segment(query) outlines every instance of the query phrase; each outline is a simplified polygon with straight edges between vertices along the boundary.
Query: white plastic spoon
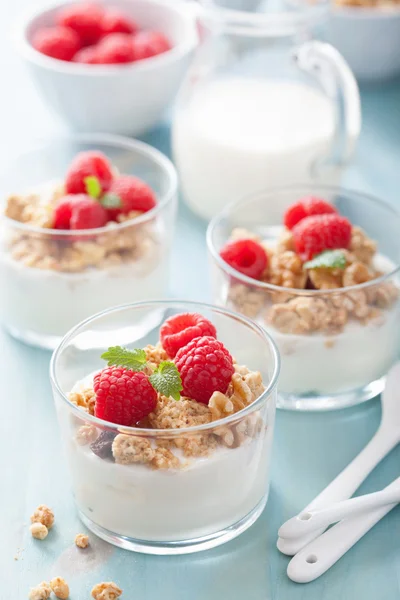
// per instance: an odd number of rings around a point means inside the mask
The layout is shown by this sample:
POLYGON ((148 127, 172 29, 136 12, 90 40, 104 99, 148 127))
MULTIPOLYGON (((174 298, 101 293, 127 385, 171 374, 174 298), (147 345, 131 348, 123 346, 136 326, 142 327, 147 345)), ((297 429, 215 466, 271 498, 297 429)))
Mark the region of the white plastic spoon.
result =
MULTIPOLYGON (((350 498, 362 483, 377 465, 400 441, 400 361, 393 366, 388 375, 385 388, 382 395, 382 417, 380 425, 376 433, 367 445, 351 463, 301 512, 307 512, 326 507, 334 503, 350 498)), ((293 556, 324 531, 325 527, 304 536, 293 539, 278 538, 277 547, 282 553, 293 556)))
MULTIPOLYGON (((354 518, 341 521, 309 544, 293 557, 288 566, 287 573, 290 579, 298 583, 306 583, 314 580, 323 574, 332 566, 379 521, 397 505, 391 504, 354 518)), ((398 490, 400 483, 400 477, 384 489, 385 491, 398 490)))
POLYGON ((316 529, 326 527, 343 519, 356 516, 390 504, 395 504, 400 502, 400 477, 397 486, 393 484, 390 488, 379 491, 336 503, 324 509, 310 511, 301 513, 284 523, 279 530, 279 536, 283 538, 296 538, 312 532, 316 529))

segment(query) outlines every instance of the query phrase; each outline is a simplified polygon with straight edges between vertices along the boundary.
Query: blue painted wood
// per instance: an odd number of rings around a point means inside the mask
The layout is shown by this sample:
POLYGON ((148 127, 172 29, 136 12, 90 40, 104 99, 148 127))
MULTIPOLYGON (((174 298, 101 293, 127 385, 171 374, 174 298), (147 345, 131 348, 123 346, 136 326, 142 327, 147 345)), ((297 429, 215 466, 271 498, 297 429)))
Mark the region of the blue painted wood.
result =
MULTIPOLYGON (((278 526, 316 495, 362 448, 377 428, 380 417, 379 401, 375 400, 361 407, 322 415, 278 413, 270 500, 262 518, 243 536, 219 549, 186 557, 149 557, 118 550, 92 537, 92 549, 81 553, 73 545, 75 533, 84 530, 75 513, 48 380, 49 353, 24 346, 0 332, 0 382, 1 387, 0 448, 2 475, 0 480, 1 526, 2 542, 0 546, 0 600, 21 600, 27 597, 28 587, 56 575, 63 575, 70 583, 72 600, 89 599, 91 586, 98 581, 114 579, 124 590, 124 598, 150 600, 293 600, 395 600, 400 597, 400 509, 395 509, 320 580, 303 586, 289 582, 285 572, 288 559, 277 552, 275 545, 278 526), (54 507, 57 523, 44 542, 33 540, 28 529, 30 513, 39 502, 54 507)), ((345 176, 347 186, 374 193, 394 203, 400 203, 400 82, 363 90, 364 126, 355 163, 345 176)), ((64 126, 49 114, 36 93, 22 66, 11 51, 7 38, 12 19, 31 0, 13 0, 0 6, 0 68, 2 87, 0 98, 0 166, 6 167, 8 158, 36 138, 62 131, 64 126)), ((205 226, 181 205, 171 273, 171 295, 202 300, 209 300, 207 259, 204 240, 205 226)), ((400 452, 400 447, 380 465, 359 492, 372 491, 383 487, 400 474, 400 452)), ((169 153, 168 128, 165 124, 144 139, 169 153)))

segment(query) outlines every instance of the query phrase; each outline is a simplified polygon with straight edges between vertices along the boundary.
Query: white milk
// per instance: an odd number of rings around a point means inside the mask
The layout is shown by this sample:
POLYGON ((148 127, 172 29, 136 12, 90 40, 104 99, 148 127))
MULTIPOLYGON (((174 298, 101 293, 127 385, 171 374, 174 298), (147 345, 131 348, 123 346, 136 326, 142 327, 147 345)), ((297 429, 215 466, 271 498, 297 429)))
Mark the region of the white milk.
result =
MULTIPOLYGON (((173 131, 173 147, 175 161, 179 171, 184 198, 193 210, 203 217, 210 218, 222 209, 226 204, 250 194, 278 186, 296 183, 310 183, 314 181, 311 172, 314 161, 328 155, 335 128, 335 111, 333 103, 319 91, 307 85, 285 81, 266 81, 259 79, 233 78, 206 84, 194 94, 188 105, 177 111, 173 131)), ((334 183, 339 175, 337 171, 327 182, 325 177, 323 183, 334 183)))

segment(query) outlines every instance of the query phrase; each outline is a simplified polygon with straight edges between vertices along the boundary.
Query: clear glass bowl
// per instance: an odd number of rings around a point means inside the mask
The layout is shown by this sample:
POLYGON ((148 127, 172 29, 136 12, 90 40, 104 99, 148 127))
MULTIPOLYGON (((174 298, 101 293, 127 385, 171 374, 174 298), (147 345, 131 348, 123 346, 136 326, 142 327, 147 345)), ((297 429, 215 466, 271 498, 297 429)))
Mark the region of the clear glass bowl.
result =
POLYGON ((400 348, 399 266, 400 262, 400 213, 389 205, 368 195, 336 187, 310 186, 293 186, 266 193, 260 193, 230 206, 214 218, 209 226, 207 236, 213 281, 213 299, 216 304, 231 308, 254 319, 268 331, 278 345, 282 362, 278 402, 278 407, 299 410, 326 410, 353 405, 375 397, 383 388, 386 373, 398 357, 400 348), (229 238, 234 228, 245 228, 273 245, 282 229, 284 210, 300 198, 309 195, 325 198, 356 226, 361 227, 377 244, 377 266, 384 274, 372 281, 347 287, 327 290, 299 289, 280 287, 248 278, 230 267, 219 257, 219 251, 229 238))
POLYGON ((247 529, 258 518, 267 502, 270 476, 269 467, 273 434, 279 365, 279 357, 275 344, 264 330, 246 318, 226 310, 203 304, 174 300, 132 304, 115 308, 92 317, 69 332, 53 355, 50 372, 56 407, 72 478, 73 491, 79 515, 87 527, 104 540, 126 549, 154 554, 184 554, 210 548, 232 539, 247 529), (96 418, 74 406, 68 399, 68 394, 78 382, 105 366, 99 355, 109 346, 143 347, 158 342, 159 326, 166 317, 183 312, 199 312, 215 324, 220 339, 239 363, 261 373, 266 392, 240 412, 205 425, 181 429, 145 429, 118 426, 96 418), (173 443, 173 452, 180 462, 178 468, 152 469, 142 464, 118 464, 109 457, 101 458, 93 452, 90 445, 80 445, 82 432, 94 429, 94 437, 106 431, 111 438, 123 432, 127 444, 143 442, 153 449, 173 443), (194 443, 205 436, 218 441, 207 456, 187 458, 180 449, 187 441, 194 443))
POLYGON ((97 229, 73 231, 63 231, 34 227, 3 216, 0 220, 0 276, 1 280, 0 313, 4 325, 12 335, 28 343, 53 349, 69 329, 92 314, 122 303, 165 297, 168 285, 170 245, 173 238, 177 198, 177 176, 172 163, 158 151, 143 143, 119 137, 100 135, 81 135, 53 140, 38 148, 22 155, 8 166, 0 181, 0 190, 4 199, 11 195, 24 194, 37 191, 44 193, 53 191, 58 182, 62 182, 69 164, 79 151, 98 150, 104 153, 120 173, 138 175, 151 186, 158 199, 157 207, 133 220, 97 229))

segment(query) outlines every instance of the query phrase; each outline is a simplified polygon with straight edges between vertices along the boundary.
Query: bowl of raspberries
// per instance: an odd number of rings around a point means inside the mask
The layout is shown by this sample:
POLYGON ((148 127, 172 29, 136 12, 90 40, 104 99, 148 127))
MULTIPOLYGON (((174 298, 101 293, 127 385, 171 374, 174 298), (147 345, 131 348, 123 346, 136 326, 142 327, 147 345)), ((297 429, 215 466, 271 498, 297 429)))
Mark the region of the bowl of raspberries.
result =
POLYGON ((30 68, 37 86, 51 107, 76 130, 91 132, 99 131, 122 134, 140 135, 157 123, 176 94, 197 43, 197 33, 193 16, 183 3, 165 3, 161 0, 115 0, 112 5, 99 0, 88 2, 77 2, 60 4, 29 16, 17 29, 17 47, 30 68))

